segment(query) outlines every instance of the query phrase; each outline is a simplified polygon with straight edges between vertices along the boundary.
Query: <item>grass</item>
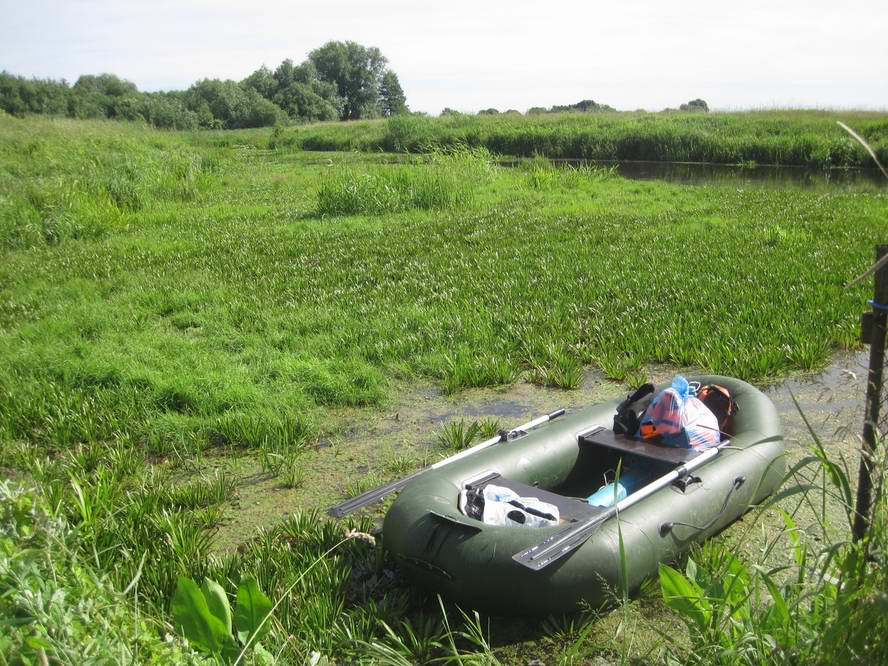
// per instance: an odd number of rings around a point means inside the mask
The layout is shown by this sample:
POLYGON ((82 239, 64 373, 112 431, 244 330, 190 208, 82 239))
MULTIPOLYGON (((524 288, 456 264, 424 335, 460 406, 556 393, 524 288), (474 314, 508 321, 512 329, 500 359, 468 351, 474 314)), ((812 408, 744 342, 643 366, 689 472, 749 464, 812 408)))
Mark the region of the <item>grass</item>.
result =
POLYGON ((431 149, 457 145, 483 147, 496 154, 531 157, 536 156, 598 160, 640 160, 710 162, 729 164, 769 164, 820 167, 873 166, 854 142, 835 125, 836 118, 853 125, 873 147, 882 162, 888 162, 888 117, 883 113, 775 110, 754 112, 697 114, 677 113, 640 113, 549 114, 534 116, 482 116, 460 115, 438 118, 398 117, 385 121, 364 121, 349 123, 321 123, 284 131, 275 144, 309 150, 425 152, 431 149))
MULTIPOLYGON (((200 661, 182 641, 159 638, 173 632, 168 606, 179 577, 216 580, 232 596, 242 578, 250 575, 278 606, 265 646, 284 663, 302 663, 316 653, 347 663, 378 658, 424 660, 430 653, 451 663, 491 663, 502 656, 482 618, 446 606, 438 609, 401 584, 383 550, 351 539, 297 579, 350 529, 372 530, 368 517, 339 526, 308 508, 242 536, 239 547, 217 552, 213 537, 237 493, 225 462, 246 456, 283 488, 329 484, 310 456, 336 432, 344 414, 362 423, 384 412, 396 390, 416 382, 433 382, 446 393, 525 380, 567 389, 577 386, 588 365, 615 379, 633 377, 648 363, 668 363, 759 379, 822 366, 833 350, 854 345, 863 286, 845 292, 843 282, 869 264, 872 239, 885 235, 888 197, 875 189, 760 189, 628 182, 602 170, 554 171, 539 163, 515 170, 491 168, 486 157, 467 152, 443 154, 428 164, 393 167, 359 154, 331 155, 332 167, 305 153, 257 148, 268 136, 256 133, 165 133, 127 124, 0 118, 0 467, 15 483, 4 486, 0 578, 0 615, 17 620, 14 634, 0 638, 0 654, 76 662, 118 654, 126 661, 200 661), (335 196, 358 176, 382 184, 408 183, 382 208, 320 212, 326 187, 335 196), (414 185, 456 182, 433 206, 415 205, 414 185), (71 603, 54 610, 37 602, 62 592, 71 603)), ((383 470, 361 468, 348 443, 365 434, 358 426, 334 446, 352 495, 418 466, 414 450, 392 453, 383 470)), ((600 647, 582 625, 545 650, 581 660, 600 647)), ((457 449, 500 430, 495 421, 479 421, 445 437, 457 449)))
MULTIPOLYGON (((849 541, 855 514, 849 471, 846 462, 831 459, 814 431, 809 432, 814 442, 810 456, 793 465, 783 491, 762 506, 759 515, 782 499, 792 498, 795 507, 779 510, 785 528, 771 535, 761 553, 750 561, 722 541, 711 541, 695 547, 683 573, 665 564, 660 564, 660 580, 664 601, 687 625, 690 645, 666 636, 675 660, 694 664, 835 663, 883 663, 888 657, 888 642, 875 636, 885 636, 888 602, 886 572, 885 492, 879 480, 872 527, 864 541, 849 541), (828 503, 840 506, 844 525, 831 525, 826 514, 813 511, 819 524, 806 530, 795 523, 798 511, 807 504, 813 508, 828 503), (777 554, 783 547, 791 552, 789 561, 777 554)), ((885 470, 885 450, 882 446, 876 468, 885 470)))
POLYGON ((451 421, 440 429, 436 434, 436 441, 442 448, 454 451, 459 451, 468 448, 477 439, 482 435, 482 425, 477 421, 468 422, 463 419, 459 419, 451 421))
POLYGON ((486 178, 491 169, 489 154, 482 149, 469 150, 457 147, 454 151, 433 153, 427 168, 412 166, 394 166, 382 170, 360 169, 352 168, 336 172, 323 181, 318 191, 318 215, 385 215, 414 209, 427 210, 439 210, 461 207, 471 203, 477 184, 486 178))

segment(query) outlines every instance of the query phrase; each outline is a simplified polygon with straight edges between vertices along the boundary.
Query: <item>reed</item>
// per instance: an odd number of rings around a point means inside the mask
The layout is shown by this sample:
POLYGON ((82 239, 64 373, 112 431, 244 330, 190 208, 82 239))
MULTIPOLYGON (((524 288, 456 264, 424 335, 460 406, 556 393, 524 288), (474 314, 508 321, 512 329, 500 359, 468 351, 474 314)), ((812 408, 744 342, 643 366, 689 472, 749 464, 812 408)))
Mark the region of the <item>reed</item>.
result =
POLYGON ((834 124, 838 116, 853 125, 871 143, 882 162, 888 162, 888 124, 884 113, 776 110, 735 113, 690 114, 678 113, 618 113, 476 116, 462 115, 437 118, 405 117, 382 121, 364 121, 347 124, 317 124, 291 129, 286 133, 290 144, 306 150, 426 152, 430 149, 458 145, 478 146, 501 155, 599 160, 636 160, 710 162, 732 164, 766 164, 823 167, 869 166, 866 155, 834 124))

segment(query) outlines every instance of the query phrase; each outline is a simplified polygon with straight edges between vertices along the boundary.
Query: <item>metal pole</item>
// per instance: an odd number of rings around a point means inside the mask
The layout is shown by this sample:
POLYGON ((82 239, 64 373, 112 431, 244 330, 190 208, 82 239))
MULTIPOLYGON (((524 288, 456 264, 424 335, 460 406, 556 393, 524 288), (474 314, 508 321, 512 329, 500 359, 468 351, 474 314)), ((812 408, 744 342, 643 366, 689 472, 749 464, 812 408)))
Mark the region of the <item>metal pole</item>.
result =
MULTIPOLYGON (((888 321, 888 311, 885 307, 888 303, 888 271, 884 266, 875 273, 874 303, 871 315, 869 333, 870 354, 866 393, 865 414, 854 523, 852 531, 854 542, 864 538, 869 526, 872 497, 872 464, 878 433, 877 429, 879 420, 885 353, 886 325, 888 321)), ((876 262, 888 254, 888 245, 879 245, 876 249, 876 262)))

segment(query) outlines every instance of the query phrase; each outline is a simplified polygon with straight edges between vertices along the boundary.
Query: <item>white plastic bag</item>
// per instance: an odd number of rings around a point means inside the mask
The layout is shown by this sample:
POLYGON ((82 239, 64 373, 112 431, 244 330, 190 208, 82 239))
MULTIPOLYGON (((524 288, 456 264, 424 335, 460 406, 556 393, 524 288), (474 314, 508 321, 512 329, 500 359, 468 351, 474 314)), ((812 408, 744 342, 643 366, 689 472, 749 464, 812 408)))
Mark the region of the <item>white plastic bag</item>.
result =
MULTIPOLYGON (((533 497, 521 497, 514 491, 505 487, 489 484, 483 488, 484 504, 481 519, 485 524, 513 527, 546 527, 558 524, 560 518, 558 507, 533 497)), ((462 491, 460 501, 460 508, 464 511, 465 499, 462 491)))

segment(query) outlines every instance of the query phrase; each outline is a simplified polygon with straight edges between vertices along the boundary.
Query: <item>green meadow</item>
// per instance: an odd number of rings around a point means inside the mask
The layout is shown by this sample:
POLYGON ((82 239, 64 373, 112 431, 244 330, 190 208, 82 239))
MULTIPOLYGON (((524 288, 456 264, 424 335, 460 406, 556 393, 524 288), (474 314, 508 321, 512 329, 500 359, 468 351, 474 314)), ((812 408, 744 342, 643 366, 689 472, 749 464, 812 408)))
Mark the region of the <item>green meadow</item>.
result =
MULTIPOLYGON (((725 593, 702 620, 647 596, 640 613, 691 618, 677 641, 663 640, 624 654, 593 642, 590 615, 547 623, 551 640, 489 642, 487 619, 440 604, 401 583, 383 551, 361 539, 342 539, 346 527, 370 533, 378 512, 341 524, 321 518, 322 501, 289 507, 288 518, 250 526, 231 543, 218 543, 215 530, 243 488, 238 469, 251 465, 288 487, 326 486, 319 497, 342 497, 367 461, 342 457, 335 477, 314 473, 312 454, 390 407, 400 392, 429 384, 449 396, 471 389, 532 384, 572 391, 591 367, 613 382, 637 383, 652 365, 702 368, 759 382, 824 367, 837 350, 856 348, 861 305, 871 288, 843 286, 868 266, 874 244, 888 230, 888 189, 869 185, 841 188, 694 186, 624 180, 605 167, 556 168, 539 158, 510 169, 495 165, 497 154, 858 166, 868 159, 823 113, 757 113, 707 116, 633 114, 528 118, 412 118, 234 132, 164 132, 129 123, 0 117, 0 466, 7 480, 0 484, 0 623, 12 628, 0 641, 1 663, 137 662, 234 663, 232 653, 196 651, 176 634, 172 614, 179 577, 216 580, 234 601, 239 585, 252 578, 276 606, 258 647, 246 646, 241 663, 511 663, 526 656, 579 664, 600 653, 609 659, 687 660, 689 648, 723 663, 767 663, 771 636, 789 664, 815 654, 842 656, 842 641, 822 644, 841 611, 846 624, 884 605, 884 570, 856 589, 851 607, 817 575, 816 545, 795 545, 797 580, 781 597, 780 629, 751 594, 772 595, 785 576, 759 577, 751 564, 744 575, 750 593, 741 599, 725 593), (747 653, 716 649, 725 642, 738 621, 751 637, 747 653), (824 600, 805 620, 788 613, 820 597, 824 600), (384 150, 428 153, 393 164, 384 150)), ((700 580, 716 581, 723 566, 737 574, 738 558, 711 546, 699 552, 700 580)), ((888 121, 874 114, 852 114, 849 121, 886 157, 888 121)), ((438 433, 440 456, 496 426, 460 423, 438 433)), ((421 464, 419 451, 368 471, 370 482, 406 474, 421 464)), ((842 503, 848 476, 824 456, 808 462, 837 485, 830 499, 842 503)), ((835 561, 855 577, 868 566, 835 551, 835 561)), ((884 654, 885 646, 861 641, 860 655, 884 654)))

